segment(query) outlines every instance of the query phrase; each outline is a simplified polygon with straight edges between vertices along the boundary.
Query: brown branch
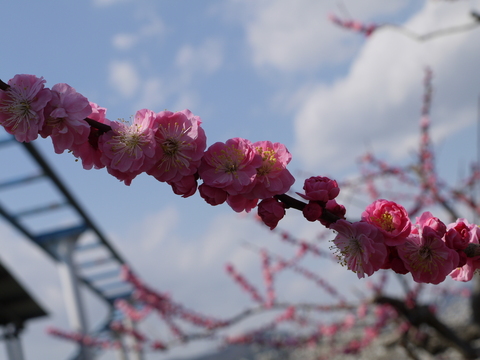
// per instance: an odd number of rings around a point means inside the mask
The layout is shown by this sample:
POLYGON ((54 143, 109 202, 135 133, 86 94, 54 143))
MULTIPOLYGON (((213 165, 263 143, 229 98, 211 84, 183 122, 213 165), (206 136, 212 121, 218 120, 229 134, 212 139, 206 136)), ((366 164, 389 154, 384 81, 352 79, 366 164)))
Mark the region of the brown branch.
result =
MULTIPOLYGON (((278 200, 285 204, 286 208, 293 208, 297 210, 302 211, 305 207, 307 204, 290 196, 286 194, 282 194, 280 195, 275 195, 274 197, 278 200)), ((324 208, 320 219, 324 220, 329 223, 333 223, 341 219, 343 219, 342 218, 335 215, 325 209, 324 208)))
POLYGON ((112 130, 111 126, 108 125, 89 118, 85 118, 84 120, 92 127, 93 127, 97 129, 102 133, 105 133, 112 130))
POLYGON ((1 90, 5 91, 9 89, 10 87, 7 83, 3 82, 0 78, 0 90, 1 90))
POLYGON ((458 336, 456 332, 439 320, 430 310, 428 306, 422 305, 415 305, 408 308, 404 301, 385 296, 378 296, 372 301, 377 304, 387 304, 391 306, 412 325, 417 328, 424 324, 429 326, 435 330, 440 337, 441 337, 447 342, 451 343, 457 350, 461 352, 465 359, 476 359, 478 355, 476 350, 472 348, 468 342, 458 336))

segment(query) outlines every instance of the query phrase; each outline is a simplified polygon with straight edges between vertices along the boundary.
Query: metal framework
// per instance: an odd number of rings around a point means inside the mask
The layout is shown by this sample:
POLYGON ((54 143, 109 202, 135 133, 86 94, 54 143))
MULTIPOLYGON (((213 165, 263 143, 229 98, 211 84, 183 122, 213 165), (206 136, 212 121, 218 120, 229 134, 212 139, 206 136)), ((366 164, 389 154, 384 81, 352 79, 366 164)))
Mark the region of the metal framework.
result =
MULTIPOLYGON (((129 299, 133 290, 132 286, 121 279, 121 268, 126 262, 79 204, 58 176, 41 155, 33 143, 19 143, 11 136, 5 133, 0 138, 0 159, 15 158, 10 156, 12 151, 23 147, 26 152, 26 160, 16 161, 10 171, 4 172, 5 178, 0 176, 0 214, 15 228, 28 239, 45 251, 58 265, 70 324, 73 331, 96 336, 109 334, 108 325, 114 317, 121 320, 121 314, 114 309, 114 301, 120 298, 129 299), (104 322, 98 324, 93 331, 88 328, 79 285, 84 286, 95 294, 106 303, 110 310, 104 322), (3 151, 8 151, 10 155, 4 155, 3 151)), ((79 346, 78 352, 71 357, 72 360, 89 360, 95 357, 92 350, 79 346)))

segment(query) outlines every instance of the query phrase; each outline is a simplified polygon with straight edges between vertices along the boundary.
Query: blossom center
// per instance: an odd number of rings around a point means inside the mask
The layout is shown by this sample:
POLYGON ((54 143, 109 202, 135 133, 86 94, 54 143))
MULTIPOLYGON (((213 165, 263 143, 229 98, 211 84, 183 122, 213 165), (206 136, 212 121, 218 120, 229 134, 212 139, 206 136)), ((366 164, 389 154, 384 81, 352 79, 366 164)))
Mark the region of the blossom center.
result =
POLYGON ((112 138, 118 142, 112 146, 112 151, 120 151, 128 153, 128 155, 133 156, 142 146, 146 145, 148 141, 144 137, 140 132, 140 127, 137 123, 127 128, 121 132, 120 130, 119 135, 112 136, 114 137, 112 138))
POLYGON ((8 124, 12 122, 14 123, 12 130, 16 129, 22 121, 26 121, 28 125, 28 121, 36 116, 36 114, 31 108, 31 104, 28 100, 23 98, 20 94, 10 91, 12 98, 11 100, 5 100, 2 104, 1 108, 3 108, 5 112, 11 114, 10 120, 5 123, 8 124))
POLYGON ((262 164, 258 169, 257 167, 257 174, 260 176, 264 176, 269 174, 273 169, 277 161, 274 150, 270 148, 266 149, 264 149, 260 147, 256 147, 256 149, 258 153, 262 158, 263 163, 262 164))
POLYGON ((163 151, 163 157, 160 163, 160 166, 165 164, 167 172, 172 167, 188 167, 192 158, 183 153, 184 149, 192 146, 191 144, 181 138, 184 136, 190 131, 191 127, 186 128, 182 127, 176 122, 171 126, 170 122, 167 126, 160 126, 158 131, 161 136, 157 136, 157 141, 160 145, 163 151))
POLYGON ((241 150, 231 146, 225 148, 220 151, 220 154, 215 153, 214 161, 216 170, 216 172, 222 172, 231 174, 235 176, 240 167, 241 162, 244 160, 245 155, 241 150))
POLYGON ((393 221, 393 217, 390 213, 386 212, 379 217, 374 217, 372 216, 371 218, 373 221, 375 223, 384 230, 388 232, 393 232, 396 228, 393 221))

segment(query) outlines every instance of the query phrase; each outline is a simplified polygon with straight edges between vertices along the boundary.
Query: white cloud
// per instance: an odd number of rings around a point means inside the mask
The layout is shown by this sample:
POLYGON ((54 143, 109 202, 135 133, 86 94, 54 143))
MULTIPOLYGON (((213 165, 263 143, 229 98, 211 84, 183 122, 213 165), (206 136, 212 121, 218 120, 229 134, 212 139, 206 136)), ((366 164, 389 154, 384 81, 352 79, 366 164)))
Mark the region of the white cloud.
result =
POLYGON ((94 6, 101 7, 106 7, 118 4, 123 3, 130 1, 131 0, 93 0, 93 2, 94 6))
POLYGON ((112 40, 112 44, 114 48, 125 51, 131 49, 140 42, 150 39, 161 39, 165 31, 165 27, 164 23, 160 17, 153 11, 149 11, 145 10, 139 10, 136 17, 138 22, 142 24, 137 31, 130 33, 119 33, 115 35, 112 40))
MULTIPOLYGON (((317 66, 345 60, 357 51, 362 42, 361 38, 352 36, 349 32, 334 26, 327 18, 328 13, 338 10, 338 3, 332 0, 325 1, 307 0, 290 1, 286 0, 265 0, 261 1, 232 1, 235 12, 239 7, 244 10, 243 20, 247 35, 247 42, 251 49, 253 61, 256 66, 270 66, 285 71, 296 71, 319 67, 317 66)), ((361 20, 367 20, 375 15, 392 13, 403 7, 407 6, 408 2, 397 0, 388 2, 376 0, 372 0, 366 3, 346 2, 349 13, 361 20)))
MULTIPOLYGON (((366 144, 373 144, 375 151, 385 155, 403 156, 411 150, 417 136, 422 92, 423 66, 430 65, 434 72, 434 88, 433 116, 434 136, 448 135, 475 121, 475 97, 478 92, 478 81, 476 61, 480 54, 478 47, 472 46, 477 40, 478 32, 473 32, 441 38, 424 43, 417 43, 397 32, 385 29, 373 35, 368 41, 354 62, 348 75, 331 85, 319 84, 304 100, 295 117, 296 145, 294 153, 303 157, 305 166, 310 168, 320 166, 326 171, 338 168, 352 161, 364 152, 366 144)), ((465 8, 440 6, 436 4, 428 4, 405 25, 422 33, 432 27, 446 26, 465 22, 465 8)))
POLYGON ((140 78, 135 67, 132 63, 128 61, 123 61, 115 60, 110 63, 109 68, 109 79, 111 86, 115 88, 123 97, 127 98, 131 98, 136 92, 140 84, 140 78))
POLYGON ((137 36, 130 34, 125 33, 121 33, 115 35, 112 41, 114 47, 120 50, 127 50, 131 48, 136 44, 137 40, 137 36))
POLYGON ((223 47, 221 42, 217 39, 206 39, 204 42, 196 47, 192 45, 188 44, 181 47, 177 54, 176 60, 176 64, 183 72, 184 76, 188 79, 195 73, 211 74, 219 69, 223 62, 223 47))

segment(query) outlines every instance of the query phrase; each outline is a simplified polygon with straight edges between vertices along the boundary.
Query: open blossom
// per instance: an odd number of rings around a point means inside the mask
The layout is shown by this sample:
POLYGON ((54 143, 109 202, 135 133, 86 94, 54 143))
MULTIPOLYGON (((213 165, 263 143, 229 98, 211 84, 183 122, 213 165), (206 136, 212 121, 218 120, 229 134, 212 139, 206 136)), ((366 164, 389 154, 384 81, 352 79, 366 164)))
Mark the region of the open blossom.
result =
POLYGON ((382 199, 375 201, 366 208, 366 209, 362 214, 362 220, 372 224, 378 228, 383 233, 385 240, 385 245, 394 246, 404 243, 406 238, 410 233, 412 225, 409 218, 406 210, 400 205, 394 202, 382 199))
POLYGON ((253 198, 265 199, 276 195, 283 194, 288 191, 295 181, 294 177, 291 174, 286 168, 287 164, 291 161, 291 156, 284 144, 278 143, 273 143, 269 141, 260 141, 253 144, 257 152, 262 157, 262 164, 256 169, 257 173, 255 178, 253 187, 249 194, 244 195, 253 198))
POLYGON ((334 230, 338 233, 333 242, 338 250, 336 256, 340 259, 340 263, 357 274, 358 278, 362 278, 366 275, 371 276, 375 271, 379 270, 384 263, 387 255, 386 247, 383 243, 383 237, 376 227, 368 223, 363 221, 352 223, 341 219, 330 225, 330 228, 334 230))
MULTIPOLYGON (((91 125, 89 132, 88 141, 78 144, 74 144, 71 149, 74 156, 81 159, 82 163, 84 169, 89 170, 93 168, 99 169, 105 167, 101 160, 102 153, 99 149, 98 144, 99 138, 104 133, 91 125)), ((106 113, 107 109, 101 107, 94 103, 90 102, 90 104, 92 111, 88 118, 103 124, 110 125, 111 121, 106 118, 106 113)))
POLYGON ((456 251, 447 247, 442 237, 445 235, 445 231, 441 231, 443 228, 438 219, 434 218, 429 212, 425 212, 417 221, 415 227, 402 245, 397 246, 397 250, 400 257, 403 261, 406 269, 410 271, 415 281, 419 282, 437 284, 443 281, 450 272, 457 267, 459 257, 456 251))
POLYGON ((99 140, 99 147, 102 152, 102 161, 106 166, 108 172, 128 185, 135 176, 152 167, 155 154, 154 127, 154 122, 157 115, 152 111, 145 109, 137 111, 132 125, 122 122, 111 122, 112 130, 104 134, 99 140))
POLYGON ((326 177, 316 176, 305 180, 304 186, 305 194, 297 193, 299 195, 303 198, 307 200, 324 202, 324 203, 337 197, 340 191, 337 182, 326 177))
POLYGON ((63 153, 66 149, 70 150, 73 146, 85 143, 88 139, 90 131, 90 127, 84 119, 91 114, 92 109, 87 98, 76 92, 76 90, 67 84, 61 83, 53 86, 51 90, 52 98, 45 108, 45 123, 39 134, 45 138, 50 136, 56 153, 63 153))
POLYGON ((178 112, 163 111, 158 113, 155 121, 158 128, 155 133, 155 137, 157 152, 156 157, 157 161, 153 167, 146 172, 160 181, 175 182, 180 181, 182 177, 193 175, 196 173, 201 161, 206 145, 206 138, 204 130, 200 127, 201 121, 199 117, 193 115, 188 109, 178 112))
POLYGON ((7 91, 0 90, 0 123, 5 129, 9 133, 15 136, 16 140, 22 142, 29 142, 35 140, 43 126, 44 122, 44 108, 51 99, 51 92, 48 88, 44 88, 45 80, 32 75, 21 74, 15 76, 7 82, 10 87, 7 91))
POLYGON ((256 169, 262 165, 262 158, 258 154, 250 141, 240 138, 227 139, 226 143, 218 142, 210 146, 204 154, 199 170, 199 174, 205 184, 209 186, 223 189, 230 195, 236 195, 248 192, 251 188, 257 173, 256 169))

